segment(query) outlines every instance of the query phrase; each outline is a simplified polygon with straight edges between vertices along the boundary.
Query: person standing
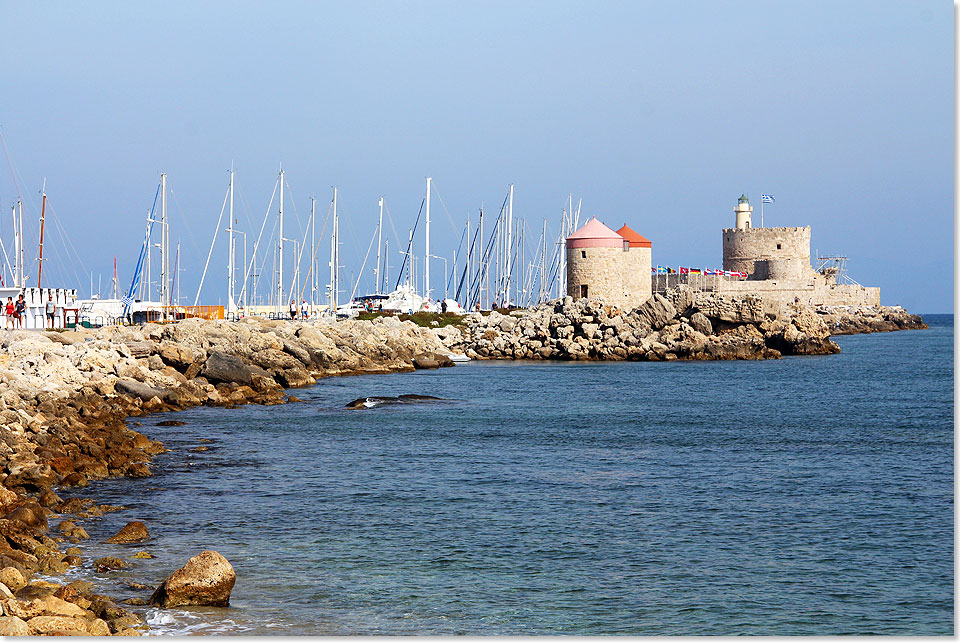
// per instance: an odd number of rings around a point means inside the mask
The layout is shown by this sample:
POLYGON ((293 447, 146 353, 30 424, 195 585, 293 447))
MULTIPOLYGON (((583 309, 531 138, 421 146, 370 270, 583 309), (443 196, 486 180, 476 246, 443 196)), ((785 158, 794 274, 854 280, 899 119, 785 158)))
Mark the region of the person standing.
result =
POLYGON ((6 329, 14 329, 15 324, 15 320, 14 316, 15 312, 15 306, 12 297, 8 297, 4 310, 6 321, 6 329))
POLYGON ((295 300, 291 300, 290 305, 290 316, 291 320, 295 320, 297 315, 297 305, 295 300))
POLYGON ((53 300, 52 293, 48 293, 48 300, 45 308, 47 324, 49 325, 48 329, 54 329, 55 323, 56 305, 53 300))
POLYGON ((26 306, 23 293, 18 296, 18 299, 15 304, 14 317, 17 327, 21 329, 23 328, 23 317, 25 316, 26 306))

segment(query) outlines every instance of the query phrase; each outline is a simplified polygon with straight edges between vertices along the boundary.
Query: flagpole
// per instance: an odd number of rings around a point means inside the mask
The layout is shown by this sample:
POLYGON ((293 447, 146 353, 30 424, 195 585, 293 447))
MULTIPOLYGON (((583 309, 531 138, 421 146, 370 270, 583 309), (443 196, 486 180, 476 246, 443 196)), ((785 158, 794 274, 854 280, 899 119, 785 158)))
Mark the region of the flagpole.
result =
POLYGON ((764 205, 763 193, 761 193, 761 229, 764 225, 763 224, 763 203, 764 205))

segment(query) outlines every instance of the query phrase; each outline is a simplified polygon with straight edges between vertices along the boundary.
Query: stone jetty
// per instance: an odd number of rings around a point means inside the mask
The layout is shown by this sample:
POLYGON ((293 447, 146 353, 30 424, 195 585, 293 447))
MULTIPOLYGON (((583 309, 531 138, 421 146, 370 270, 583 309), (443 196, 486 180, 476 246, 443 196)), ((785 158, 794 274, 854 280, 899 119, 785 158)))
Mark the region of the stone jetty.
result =
MULTIPOLYGON (((557 299, 528 310, 467 315, 451 326, 427 328, 392 317, 329 324, 248 318, 237 322, 188 320, 173 324, 51 332, 10 332, 0 335, 0 635, 72 634, 77 635, 138 635, 145 627, 139 615, 94 591, 91 583, 79 580, 64 584, 41 580, 85 563, 81 544, 89 538, 82 521, 124 508, 67 496, 72 488, 111 476, 149 477, 151 457, 164 451, 163 444, 131 429, 128 418, 202 405, 279 404, 291 399, 284 390, 311 385, 326 376, 399 372, 450 365, 449 352, 459 352, 476 359, 660 360, 687 359, 764 359, 790 355, 828 354, 839 351, 831 335, 926 327, 920 318, 899 308, 814 308, 798 305, 785 314, 755 297, 696 293, 682 285, 630 311, 590 300, 557 299)), ((227 604, 233 583, 232 567, 212 550, 168 578, 150 578, 154 585, 136 585, 137 590, 153 591, 153 602, 227 604), (187 594, 197 581, 216 588, 200 595, 187 594)), ((105 557, 86 564, 100 574, 135 566, 144 553, 128 556, 121 547, 150 538, 141 515, 130 515, 130 523, 110 540, 125 558, 105 557)), ((127 605, 147 605, 146 598, 130 598, 127 605)), ((352 405, 367 407, 365 397, 352 405)))
POLYGON ((656 294, 639 307, 628 310, 586 299, 575 300, 570 297, 545 303, 531 309, 516 310, 505 314, 494 311, 487 315, 476 313, 467 316, 462 327, 449 326, 436 330, 446 346, 476 359, 644 360, 653 361, 682 359, 705 360, 779 358, 784 355, 819 355, 839 352, 839 346, 829 339, 832 335, 857 332, 925 328, 921 318, 900 308, 817 308, 805 305, 787 306, 787 313, 756 296, 725 296, 712 293, 695 292, 687 286, 679 286, 663 295, 656 294))

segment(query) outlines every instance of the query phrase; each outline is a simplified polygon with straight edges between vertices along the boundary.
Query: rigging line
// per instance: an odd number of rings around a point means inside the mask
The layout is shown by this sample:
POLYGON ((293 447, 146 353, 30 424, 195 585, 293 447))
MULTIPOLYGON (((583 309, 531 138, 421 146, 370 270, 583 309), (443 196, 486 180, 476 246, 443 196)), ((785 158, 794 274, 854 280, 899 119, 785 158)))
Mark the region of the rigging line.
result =
POLYGON ((388 220, 390 224, 392 230, 394 235, 395 242, 398 248, 401 244, 400 238, 394 225, 387 201, 384 198, 384 208, 387 214, 388 220))
POLYGON ((186 229, 193 248, 197 254, 200 254, 200 249, 192 233, 191 228, 188 224, 185 216, 173 189, 168 187, 170 193, 173 198, 175 204, 178 212, 180 215, 181 221, 186 229))
MULTIPOLYGON (((65 263, 72 266, 78 287, 81 282, 79 275, 76 271, 76 265, 72 262, 67 245, 70 241, 58 217, 53 210, 52 204, 48 202, 47 208, 53 221, 54 229, 54 233, 58 236, 60 243, 53 242, 48 244, 48 246, 54 254, 53 258, 56 259, 50 265, 51 276, 56 275, 63 279, 66 275, 65 263), (67 253, 66 257, 63 253, 67 253)), ((86 267, 77 253, 74 247, 74 254, 84 273, 88 273, 86 267)))
MULTIPOLYGON (((468 272, 472 267, 470 264, 471 260, 471 256, 476 243, 479 225, 475 230, 467 251, 467 260, 464 265, 464 269, 459 282, 458 283, 455 298, 458 299, 468 272)), ((469 305, 469 300, 467 302, 469 305)))
POLYGON ((279 182, 279 176, 275 183, 274 190, 267 208, 261 228, 256 242, 253 248, 251 261, 245 271, 243 285, 239 296, 242 297, 246 289, 247 281, 255 261, 258 247, 274 200, 279 182))
POLYGON ((375 230, 368 245, 367 251, 365 256, 359 273, 354 284, 353 289, 351 293, 350 301, 353 301, 357 288, 362 277, 363 272, 365 268, 365 265, 369 256, 372 245, 377 234, 377 230, 375 230))
POLYGON ((68 265, 72 267, 78 288, 82 282, 77 271, 78 264, 85 275, 89 273, 81 258, 77 254, 58 217, 50 206, 54 228, 61 242, 60 244, 53 243, 53 249, 59 264, 56 271, 59 272, 62 280, 65 272, 64 265, 68 265), (73 249, 76 256, 77 262, 75 263, 69 258, 69 249, 73 249))
MULTIPOLYGON (((474 289, 478 296, 482 289, 483 277, 489 273, 489 263, 491 256, 494 242, 498 240, 498 233, 491 233, 485 250, 481 257, 481 264, 478 273, 477 285, 474 289)), ((493 222, 491 226, 491 230, 495 230, 500 222, 504 214, 509 194, 505 197, 497 218, 493 222)))
POLYGON ((52 215, 57 230, 62 242, 65 241, 64 245, 69 247, 81 268, 86 272, 88 272, 83 260, 65 229, 60 218, 52 204, 48 202, 48 207, 52 215))
POLYGON ((301 233, 304 231, 300 220, 298 211, 296 207, 294 198, 292 190, 289 185, 289 183, 286 179, 286 174, 284 174, 285 178, 284 182, 285 182, 289 196, 291 205, 293 210, 294 217, 298 224, 298 228, 301 233))
POLYGON ((2 147, 4 152, 14 185, 19 200, 23 200, 19 185, 17 181, 11 158, 8 152, 2 132, 2 127, 0 127, 0 144, 2 147))
POLYGON ((455 233, 457 229, 453 221, 439 192, 436 187, 436 183, 434 181, 432 184, 433 190, 436 194, 451 225, 451 227, 455 233))
MULTIPOLYGON (((356 250, 359 248, 359 238, 360 238, 352 224, 352 218, 349 213, 345 213, 345 217, 347 222, 350 237, 353 243, 353 249, 356 250)), ((338 198, 338 202, 341 206, 337 209, 346 209, 342 207, 342 199, 338 198)), ((338 213, 338 220, 340 219, 340 215, 338 213)), ((338 243, 341 241, 338 237, 338 243)))
MULTIPOLYGON (((229 186, 224 197, 224 199, 218 219, 213 237, 201 277, 195 300, 193 305, 198 306, 200 296, 207 271, 217 237, 219 236, 222 219, 229 197, 229 186)), ((229 307, 230 302, 228 302, 229 307)))
POLYGON ((316 245, 312 250, 312 258, 310 270, 309 269, 304 283, 300 291, 299 297, 303 299, 303 293, 309 280, 315 265, 316 261, 317 252, 323 240, 323 235, 332 212, 332 200, 328 206, 328 210, 326 218, 324 221, 322 229, 316 245))
MULTIPOLYGON (((292 294, 294 291, 294 277, 299 273, 300 267, 302 261, 303 253, 306 247, 306 237, 310 230, 309 224, 305 230, 301 230, 303 233, 303 237, 299 246, 299 250, 297 258, 296 268, 293 275, 291 277, 291 284, 289 290, 292 294)), ((303 287, 301 287, 300 294, 296 294, 295 297, 302 299, 303 287)), ((309 278, 309 273, 306 277, 307 281, 309 278)))
POLYGON ((400 281, 402 280, 404 270, 411 252, 413 239, 415 235, 425 202, 425 199, 422 199, 419 213, 418 213, 412 233, 409 238, 406 251, 403 254, 404 258, 399 269, 397 282, 395 289, 399 288, 400 281))
MULTIPOLYGON (((464 226, 461 235, 457 248, 454 253, 454 263, 456 263, 456 258, 459 256, 459 252, 463 245, 464 239, 466 235, 466 226, 464 226)), ((445 289, 450 289, 452 283, 456 276, 456 272, 454 268, 454 270, 450 272, 450 275, 445 284, 445 289)))

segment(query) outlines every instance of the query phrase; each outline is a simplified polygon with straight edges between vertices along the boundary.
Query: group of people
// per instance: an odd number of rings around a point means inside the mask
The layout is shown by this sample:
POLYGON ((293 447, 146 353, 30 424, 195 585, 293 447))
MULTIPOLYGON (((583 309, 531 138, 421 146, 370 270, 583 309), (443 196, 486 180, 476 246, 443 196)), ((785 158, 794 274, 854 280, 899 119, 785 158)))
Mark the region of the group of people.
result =
MULTIPOLYGON (((15 302, 9 295, 3 308, 3 312, 6 319, 6 329, 23 329, 23 324, 26 313, 26 303, 22 292, 15 302)), ((48 300, 45 305, 46 329, 54 329, 57 308, 51 292, 48 296, 48 300)))
POLYGON ((299 307, 295 300, 291 300, 289 309, 291 321, 299 318, 302 319, 307 319, 309 315, 308 306, 304 298, 299 307))

